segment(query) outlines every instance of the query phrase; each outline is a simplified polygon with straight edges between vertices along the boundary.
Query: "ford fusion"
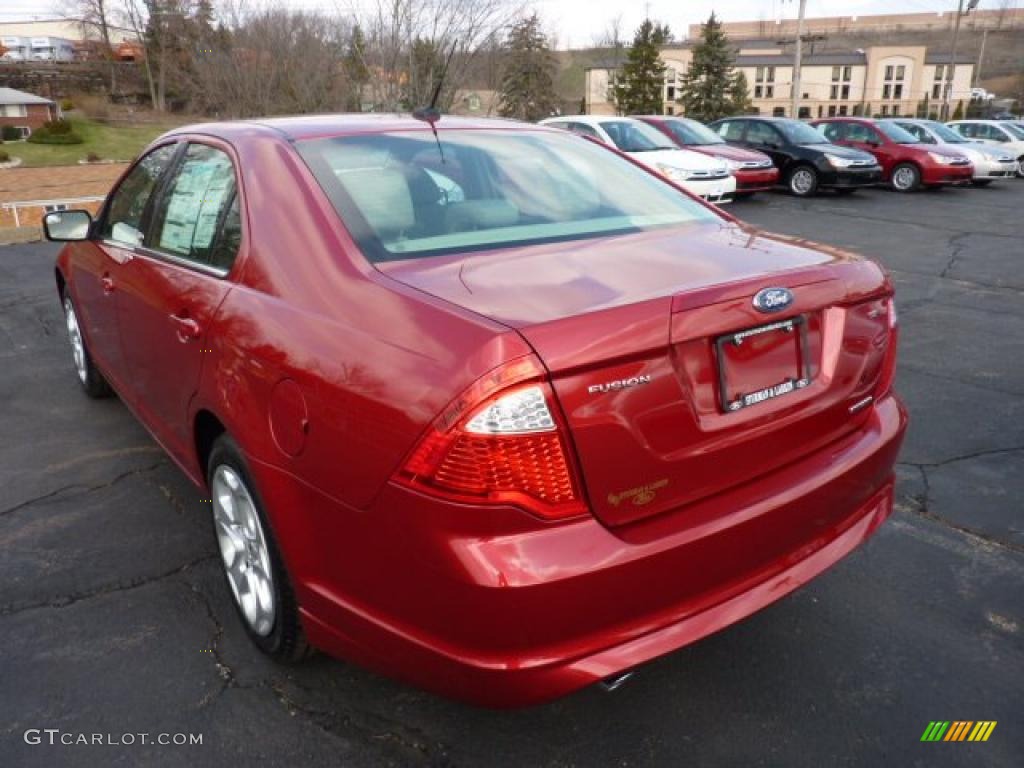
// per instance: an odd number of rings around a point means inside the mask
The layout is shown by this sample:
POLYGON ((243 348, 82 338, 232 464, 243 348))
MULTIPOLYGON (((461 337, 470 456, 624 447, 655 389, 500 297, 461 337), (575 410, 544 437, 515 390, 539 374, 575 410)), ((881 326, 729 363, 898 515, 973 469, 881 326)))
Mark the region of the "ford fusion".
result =
POLYGON ((294 662, 316 648, 446 695, 496 707, 535 704, 600 681, 613 687, 636 668, 748 616, 815 577, 870 536, 892 511, 894 464, 906 425, 905 410, 892 390, 898 330, 891 282, 877 265, 844 251, 758 231, 723 214, 641 166, 564 131, 514 122, 393 116, 322 116, 184 127, 158 139, 118 182, 94 222, 84 210, 47 214, 47 237, 65 242, 54 271, 78 379, 88 396, 118 395, 207 498, 227 586, 252 642, 274 659, 294 662))

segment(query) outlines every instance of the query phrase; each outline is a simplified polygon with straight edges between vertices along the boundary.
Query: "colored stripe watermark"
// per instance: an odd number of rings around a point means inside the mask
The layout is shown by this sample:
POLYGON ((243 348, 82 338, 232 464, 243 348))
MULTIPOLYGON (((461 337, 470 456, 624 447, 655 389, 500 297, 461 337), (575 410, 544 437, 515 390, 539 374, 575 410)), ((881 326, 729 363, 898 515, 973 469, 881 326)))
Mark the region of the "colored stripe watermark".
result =
POLYGON ((961 742, 966 741, 979 742, 988 741, 998 721, 930 721, 919 741, 926 742, 949 741, 961 742))

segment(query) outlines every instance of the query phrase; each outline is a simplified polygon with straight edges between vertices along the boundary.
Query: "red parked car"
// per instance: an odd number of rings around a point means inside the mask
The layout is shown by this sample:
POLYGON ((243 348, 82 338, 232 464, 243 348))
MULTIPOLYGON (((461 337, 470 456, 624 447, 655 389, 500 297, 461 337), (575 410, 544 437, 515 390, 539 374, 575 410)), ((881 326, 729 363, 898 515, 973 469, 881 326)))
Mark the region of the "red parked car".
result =
POLYGON ((923 143, 917 137, 894 123, 863 118, 827 118, 813 122, 831 142, 865 151, 875 156, 883 170, 883 179, 899 192, 911 192, 923 187, 937 187, 950 184, 969 184, 973 175, 973 165, 967 157, 954 149, 923 143))
POLYGON ((250 638, 272 658, 295 661, 313 646, 445 694, 497 707, 540 702, 599 681, 619 682, 635 667, 736 622, 809 581, 865 540, 892 512, 894 465, 908 418, 892 387, 898 338, 892 285, 879 266, 840 250, 760 232, 717 211, 630 160, 559 130, 500 121, 442 118, 435 128, 410 117, 374 115, 291 118, 185 127, 160 137, 117 183, 95 222, 82 210, 46 215, 47 237, 70 242, 57 257, 55 274, 78 377, 89 396, 116 392, 207 497, 229 588, 250 638))
POLYGON ((656 128, 675 142, 678 146, 726 160, 737 182, 737 188, 734 198, 750 197, 756 192, 772 190, 779 181, 779 172, 768 155, 757 151, 729 145, 720 135, 701 123, 694 120, 675 116, 632 116, 656 128))

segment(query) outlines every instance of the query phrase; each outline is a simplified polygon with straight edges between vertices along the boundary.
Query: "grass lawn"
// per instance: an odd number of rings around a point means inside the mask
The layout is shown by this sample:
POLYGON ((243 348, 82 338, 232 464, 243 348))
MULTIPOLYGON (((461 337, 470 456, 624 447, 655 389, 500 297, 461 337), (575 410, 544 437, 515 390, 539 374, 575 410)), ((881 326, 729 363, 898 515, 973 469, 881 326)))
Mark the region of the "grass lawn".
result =
POLYGON ((35 144, 28 142, 5 142, 0 146, 0 150, 6 152, 13 158, 21 158, 23 167, 73 165, 93 152, 103 159, 126 161, 133 159, 151 140, 178 124, 171 121, 159 124, 121 125, 109 125, 89 120, 84 117, 70 117, 76 131, 83 139, 83 143, 72 145, 35 144))

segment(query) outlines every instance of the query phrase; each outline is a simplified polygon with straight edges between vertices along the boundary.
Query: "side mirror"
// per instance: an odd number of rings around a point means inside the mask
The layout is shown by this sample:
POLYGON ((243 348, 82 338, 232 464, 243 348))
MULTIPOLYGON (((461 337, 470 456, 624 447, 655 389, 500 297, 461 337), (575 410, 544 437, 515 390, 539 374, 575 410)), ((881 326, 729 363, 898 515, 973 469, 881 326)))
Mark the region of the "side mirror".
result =
POLYGON ((60 242, 73 241, 82 241, 88 239, 92 223, 90 212, 83 210, 67 210, 50 212, 45 214, 42 221, 45 236, 48 240, 60 242))

